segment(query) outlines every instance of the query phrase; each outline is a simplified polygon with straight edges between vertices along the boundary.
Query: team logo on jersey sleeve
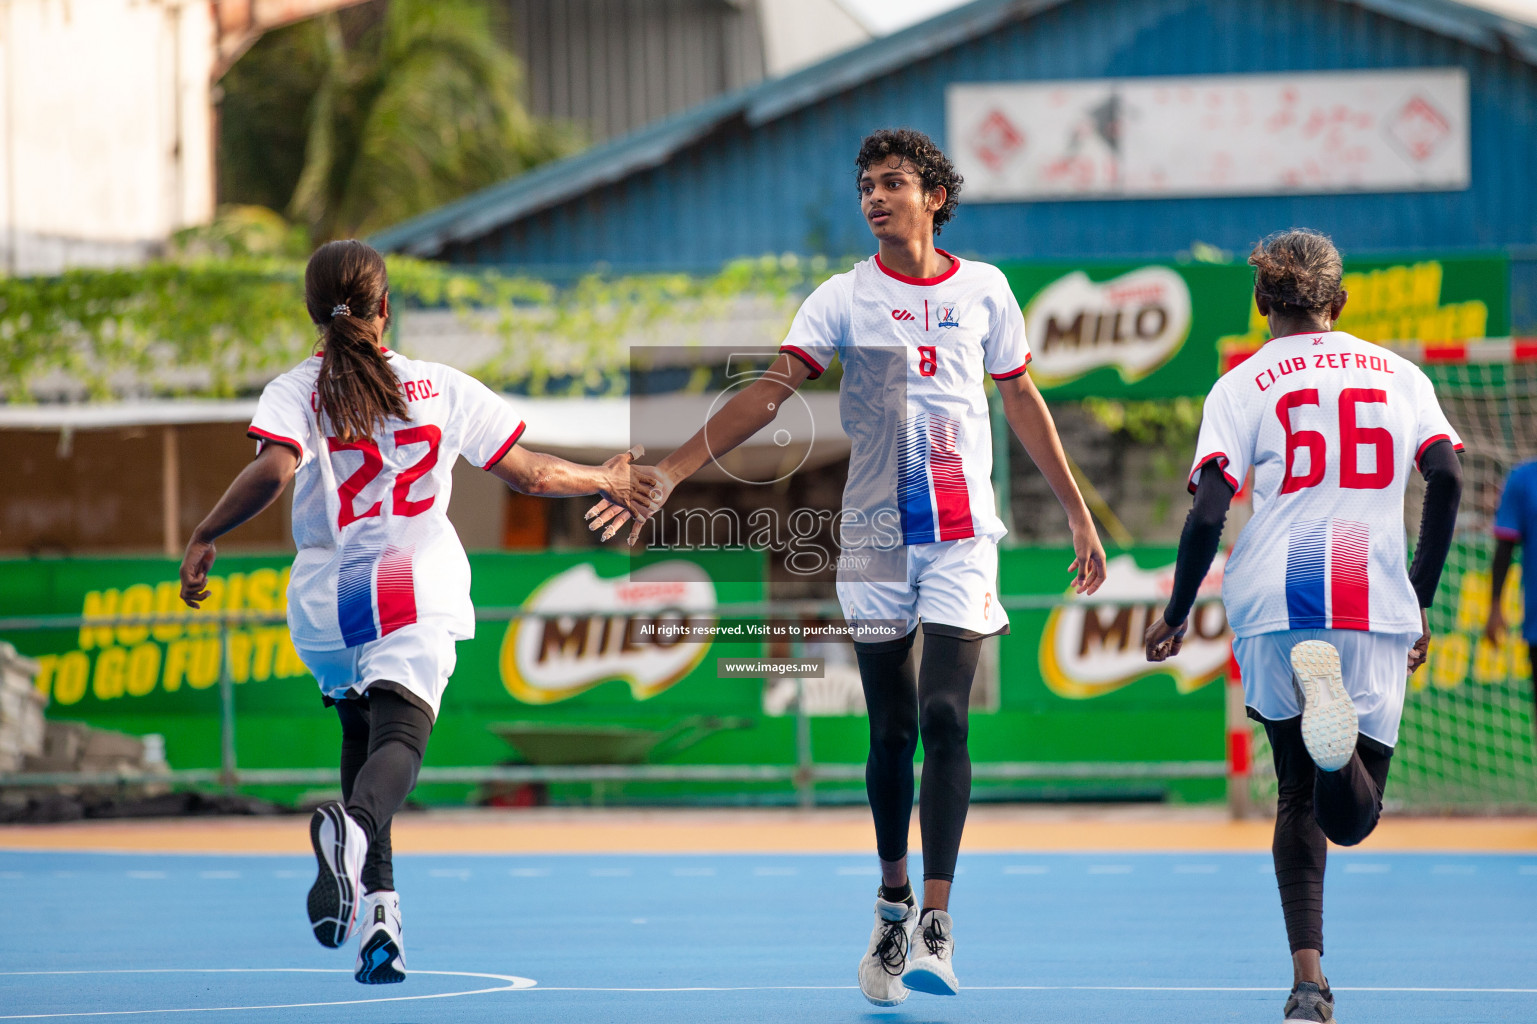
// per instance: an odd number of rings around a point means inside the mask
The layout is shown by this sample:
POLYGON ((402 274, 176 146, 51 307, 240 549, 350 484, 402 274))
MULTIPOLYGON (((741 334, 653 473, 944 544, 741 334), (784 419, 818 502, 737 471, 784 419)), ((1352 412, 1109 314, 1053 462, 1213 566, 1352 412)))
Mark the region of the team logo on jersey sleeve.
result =
POLYGON ((1182 652, 1178 657, 1155 666, 1147 663, 1142 639, 1149 624, 1163 613, 1172 585, 1173 565, 1141 569, 1130 554, 1108 560, 1106 580, 1091 603, 1074 597, 1052 612, 1041 635, 1040 658, 1042 677, 1051 692, 1068 699, 1086 699, 1104 696, 1146 677, 1173 675, 1178 694, 1191 693, 1218 678, 1228 664, 1230 632, 1220 595, 1225 556, 1219 555, 1203 583, 1191 614, 1182 652))
POLYGON ((526 609, 542 614, 513 621, 505 634, 499 660, 504 687, 515 698, 529 704, 547 704, 567 700, 610 680, 627 681, 634 699, 643 700, 663 692, 687 675, 702 659, 712 645, 667 636, 665 625, 681 623, 701 625, 713 622, 717 595, 709 575, 694 562, 670 561, 635 570, 626 577, 602 578, 589 563, 578 564, 545 581, 523 604, 526 609))

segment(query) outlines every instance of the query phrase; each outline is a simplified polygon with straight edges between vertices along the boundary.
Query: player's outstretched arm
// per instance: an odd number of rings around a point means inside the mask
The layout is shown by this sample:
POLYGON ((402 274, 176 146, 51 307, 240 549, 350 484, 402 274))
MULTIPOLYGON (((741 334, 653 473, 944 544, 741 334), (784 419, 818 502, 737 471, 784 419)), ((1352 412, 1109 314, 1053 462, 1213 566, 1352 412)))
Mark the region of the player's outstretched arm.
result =
MULTIPOLYGON (((783 403, 809 377, 810 369, 798 359, 781 353, 769 370, 725 404, 698 432, 655 467, 658 478, 649 495, 653 512, 665 503, 675 486, 714 459, 725 455, 773 421, 783 403)), ((611 538, 625 518, 625 510, 606 500, 597 503, 586 513, 590 530, 604 529, 603 540, 611 538)), ((632 545, 638 532, 638 522, 629 537, 632 545)))
POLYGON ((996 382, 1007 421, 1046 480, 1067 514, 1074 541, 1075 557, 1069 571, 1075 573, 1074 590, 1080 594, 1093 594, 1105 580, 1105 555, 1091 516, 1072 476, 1050 412, 1027 372, 1016 377, 996 382))
POLYGON ((1450 440, 1442 439, 1431 444, 1419 457, 1419 467, 1426 483, 1418 541, 1408 575, 1421 609, 1422 632, 1412 647, 1408 661, 1408 670, 1411 674, 1426 662, 1431 636, 1426 611, 1432 604, 1453 538, 1462 489, 1462 475, 1459 456, 1450 440))
POLYGON ((1150 623, 1144 637, 1146 658, 1151 662, 1160 662, 1178 654, 1181 650, 1189 613, 1219 548, 1226 516, 1236 492, 1222 470, 1222 463, 1214 458, 1202 464, 1193 503, 1180 538, 1171 595, 1163 614, 1150 623))
POLYGON ((279 497, 299 467, 299 455, 295 450, 282 443, 267 443, 253 461, 234 480, 216 505, 194 531, 189 541, 180 571, 182 601, 194 609, 209 595, 206 586, 208 574, 216 558, 215 540, 255 517, 279 497))
POLYGON ((607 460, 600 466, 578 464, 547 454, 531 452, 516 444, 489 471, 521 493, 547 497, 565 497, 598 494, 607 505, 624 514, 614 528, 633 517, 636 529, 655 508, 651 495, 657 490, 658 474, 654 467, 636 465, 634 461, 644 454, 644 448, 638 445, 607 460))

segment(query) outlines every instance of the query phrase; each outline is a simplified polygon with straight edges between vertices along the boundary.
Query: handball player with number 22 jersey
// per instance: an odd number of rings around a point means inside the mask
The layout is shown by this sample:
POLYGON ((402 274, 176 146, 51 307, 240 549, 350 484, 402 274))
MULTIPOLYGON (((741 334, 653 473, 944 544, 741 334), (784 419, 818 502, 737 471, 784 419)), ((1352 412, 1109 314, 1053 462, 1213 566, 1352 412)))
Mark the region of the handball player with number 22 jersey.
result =
POLYGON ((322 945, 334 948, 361 934, 354 977, 365 984, 400 982, 406 975, 400 908, 392 874, 390 821, 413 788, 456 656, 456 642, 474 636, 469 563, 447 514, 453 464, 461 456, 525 493, 552 496, 599 495, 639 517, 649 512, 655 470, 631 465, 635 449, 594 468, 530 452, 517 444, 524 426, 505 401, 478 381, 446 365, 410 359, 381 347, 390 308, 385 263, 380 254, 358 241, 334 241, 317 249, 306 268, 304 301, 322 336, 322 351, 264 388, 250 431, 259 452, 194 532, 181 567, 181 598, 194 609, 206 598, 216 539, 262 512, 294 481, 293 534, 297 549, 288 592, 288 622, 294 646, 341 722, 341 801, 321 804, 310 822, 319 875, 307 898, 311 928, 322 945))
MULTIPOLYGON (((871 520, 889 514, 891 543, 870 559, 880 572, 852 569, 857 559, 839 560, 837 594, 853 635, 869 717, 871 744, 865 773, 882 876, 871 940, 856 970, 863 995, 875 1005, 897 1005, 913 990, 952 996, 960 989, 953 965, 955 939, 948 904, 972 784, 967 738, 969 696, 983 640, 1009 628, 997 591, 997 542, 1005 534, 991 486, 992 440, 985 380, 994 380, 1006 418, 1068 514, 1076 556, 1069 569, 1078 593, 1093 593, 1104 579, 1104 553, 1062 451, 1050 413, 1026 370, 1030 355, 1020 307, 999 269, 937 250, 933 239, 954 211, 962 180, 934 142, 916 131, 878 131, 865 139, 854 163, 861 210, 879 245, 877 254, 821 285, 803 302, 772 368, 722 407, 695 436, 657 465, 663 482, 651 498, 662 504, 676 484, 766 427, 797 387, 827 370, 835 356, 843 362, 839 411, 852 448, 842 516, 874 509, 871 520), (921 910, 907 876, 908 833, 914 795, 913 758, 921 735, 925 756, 919 804, 924 870, 921 910), (913 664, 919 623, 925 632, 920 667, 913 664)), ((609 537, 629 517, 625 511, 601 502, 588 515, 609 537)), ((839 544, 848 551, 849 518, 839 544)))
POLYGON ((1461 492, 1460 441, 1438 405, 1430 380, 1416 365, 1386 349, 1332 329, 1345 304, 1340 255, 1325 235, 1295 229, 1263 240, 1252 252, 1257 307, 1268 319, 1272 341, 1221 378, 1206 399, 1190 486, 1196 497, 1180 541, 1173 593, 1162 618, 1150 625, 1145 640, 1149 660, 1159 662, 1178 653, 1198 588, 1218 550, 1228 505, 1252 468, 1254 510, 1224 568, 1223 593, 1249 715, 1263 724, 1272 747, 1279 786, 1273 859, 1293 962, 1293 990, 1283 1009, 1285 1021, 1333 1024, 1334 997, 1322 970, 1322 910, 1326 839, 1346 847, 1361 843, 1377 825, 1409 676, 1424 662, 1430 638, 1427 619, 1452 537, 1461 492), (1407 565, 1403 509, 1408 476, 1417 469, 1427 482, 1414 564, 1407 565))

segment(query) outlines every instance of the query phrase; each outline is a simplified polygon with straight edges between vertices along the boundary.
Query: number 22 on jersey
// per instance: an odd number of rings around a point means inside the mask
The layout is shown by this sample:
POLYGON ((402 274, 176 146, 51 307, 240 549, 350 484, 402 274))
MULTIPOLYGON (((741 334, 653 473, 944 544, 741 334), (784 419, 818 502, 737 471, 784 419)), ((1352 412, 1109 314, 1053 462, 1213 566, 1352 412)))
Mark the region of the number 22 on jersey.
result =
MULTIPOLYGON (((1391 484, 1395 476, 1394 437, 1386 427, 1358 426, 1359 406, 1388 403, 1385 390, 1368 388, 1346 388, 1340 392, 1337 412, 1341 450, 1339 484, 1342 488, 1363 489, 1383 489, 1391 484), (1362 470, 1362 447, 1373 449, 1373 470, 1362 470)), ((1323 479, 1328 456, 1326 439, 1320 431, 1295 428, 1292 421, 1293 411, 1303 407, 1320 405, 1320 393, 1315 387, 1288 392, 1277 401, 1275 411, 1285 434, 1285 471, 1280 493, 1287 494, 1319 485, 1323 479), (1295 474, 1296 458, 1299 450, 1307 451, 1307 472, 1303 475, 1295 474)))
MULTIPOLYGON (((416 516, 428 510, 435 502, 435 494, 413 501, 410 496, 411 486, 436 466, 442 431, 436 426, 427 424, 394 431, 393 440, 397 450, 408 446, 426 444, 426 449, 417 460, 397 473, 391 488, 392 514, 401 517, 416 516)), ((383 498, 361 512, 356 509, 357 497, 384 472, 383 457, 377 444, 372 438, 346 442, 332 436, 327 439, 331 451, 359 451, 363 458, 362 465, 338 485, 339 503, 338 528, 343 529, 353 522, 381 515, 383 498)))

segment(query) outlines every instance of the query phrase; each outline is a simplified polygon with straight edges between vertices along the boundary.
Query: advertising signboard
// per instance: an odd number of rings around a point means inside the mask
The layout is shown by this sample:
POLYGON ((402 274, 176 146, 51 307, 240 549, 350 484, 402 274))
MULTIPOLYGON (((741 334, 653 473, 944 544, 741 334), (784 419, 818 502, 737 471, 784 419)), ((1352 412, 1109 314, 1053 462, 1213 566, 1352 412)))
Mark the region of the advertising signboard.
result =
MULTIPOLYGON (((1030 374, 1049 399, 1100 397, 1133 400, 1205 395, 1222 373, 1258 348, 1270 336, 1253 300, 1253 272, 1244 262, 1222 263, 1107 263, 1089 264, 1013 263, 1000 265, 1023 310, 1033 356, 1030 374)), ((1382 344, 1505 336, 1509 331, 1509 261, 1504 254, 1419 254, 1402 257, 1346 258, 1343 285, 1349 296, 1338 328, 1382 344)))
POLYGON ((1049 199, 1308 194, 1467 189, 1470 163, 1468 81, 1465 69, 1447 67, 1361 71, 953 84, 947 88, 948 148, 966 179, 966 200, 1004 202, 1049 199))

